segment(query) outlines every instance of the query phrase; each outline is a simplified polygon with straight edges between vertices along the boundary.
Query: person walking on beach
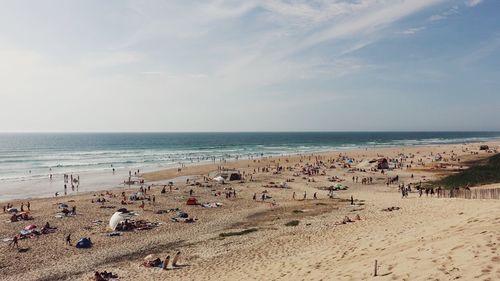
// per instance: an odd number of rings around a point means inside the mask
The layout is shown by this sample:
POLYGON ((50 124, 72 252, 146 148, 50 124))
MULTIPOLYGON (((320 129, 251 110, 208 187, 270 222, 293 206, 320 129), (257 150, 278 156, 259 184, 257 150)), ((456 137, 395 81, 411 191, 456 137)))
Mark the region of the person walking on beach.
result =
POLYGON ((71 246, 71 234, 68 234, 65 239, 65 244, 71 246))
POLYGON ((315 199, 316 201, 317 197, 317 193, 315 192, 313 195, 313 199, 315 199))
POLYGON ((27 205, 28 211, 30 211, 30 203, 28 200, 27 205))
POLYGON ((19 248, 18 242, 18 238, 17 235, 13 237, 13 239, 9 245, 9 247, 15 248, 13 247, 19 248))
POLYGON ((154 206, 155 204, 155 195, 152 196, 152 202, 154 206))
POLYGON ((354 205, 354 199, 352 195, 351 196, 350 200, 351 198, 351 205, 354 205))
POLYGON ((296 194, 294 191, 292 196, 293 200, 297 199, 296 198, 296 194))
POLYGON ((307 196, 307 193, 305 192, 304 191, 303 200, 306 200, 307 196))

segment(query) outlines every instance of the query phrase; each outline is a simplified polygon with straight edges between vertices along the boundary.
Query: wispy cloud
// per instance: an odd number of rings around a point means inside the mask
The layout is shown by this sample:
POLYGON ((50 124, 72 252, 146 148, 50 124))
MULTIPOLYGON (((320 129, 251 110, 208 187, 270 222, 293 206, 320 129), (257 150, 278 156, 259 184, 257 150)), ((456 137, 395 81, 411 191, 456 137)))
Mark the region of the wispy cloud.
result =
POLYGON ((427 20, 427 21, 432 22, 443 20, 453 15, 459 14, 459 6, 455 5, 445 11, 441 13, 430 16, 427 20))
POLYGON ((425 29, 427 27, 421 26, 423 27, 419 27, 409 28, 403 31, 397 32, 398 34, 409 35, 413 35, 425 29))
POLYGON ((500 49, 500 34, 498 34, 480 43, 472 50, 466 55, 461 57, 457 59, 458 64, 464 69, 475 65, 493 54, 500 49))
POLYGON ((473 7, 478 5, 483 1, 481 0, 467 0, 466 3, 469 7, 473 7))

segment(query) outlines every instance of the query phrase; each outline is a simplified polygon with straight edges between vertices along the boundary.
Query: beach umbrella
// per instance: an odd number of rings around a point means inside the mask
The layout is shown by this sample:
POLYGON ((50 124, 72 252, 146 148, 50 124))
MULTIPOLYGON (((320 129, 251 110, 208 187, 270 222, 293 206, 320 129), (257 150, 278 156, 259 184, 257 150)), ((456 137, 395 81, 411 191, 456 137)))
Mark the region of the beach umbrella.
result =
POLYGON ((114 231, 118 225, 120 223, 126 220, 131 218, 137 214, 133 213, 126 211, 128 212, 115 212, 111 217, 109 223, 110 228, 114 231))

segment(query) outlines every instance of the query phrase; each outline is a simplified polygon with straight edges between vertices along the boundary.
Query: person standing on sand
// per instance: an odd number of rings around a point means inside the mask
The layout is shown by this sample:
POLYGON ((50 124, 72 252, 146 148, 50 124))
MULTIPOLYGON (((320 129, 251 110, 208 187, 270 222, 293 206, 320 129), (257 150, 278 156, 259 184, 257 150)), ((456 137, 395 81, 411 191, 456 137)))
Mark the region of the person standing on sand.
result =
POLYGON ((68 234, 65 239, 66 246, 67 245, 71 246, 71 234, 68 234))
POLYGON ((28 200, 27 205, 28 211, 30 211, 30 203, 28 200))
POLYGON ((256 201, 256 193, 254 193, 253 198, 254 201, 256 201))
POLYGON ((351 198, 351 205, 354 205, 354 199, 352 195, 351 196, 350 200, 351 198))
POLYGON ((305 192, 304 191, 303 200, 306 200, 307 196, 307 193, 305 192))
POLYGON ((155 195, 152 196, 152 202, 154 206, 155 204, 155 195))
POLYGON ((293 200, 297 199, 296 198, 296 194, 294 191, 292 196, 293 200))
POLYGON ((9 247, 11 246, 12 248, 17 247, 15 248, 19 248, 18 242, 18 238, 16 234, 13 239, 9 245, 9 247))
POLYGON ((317 194, 316 191, 313 195, 313 199, 317 199, 317 194))

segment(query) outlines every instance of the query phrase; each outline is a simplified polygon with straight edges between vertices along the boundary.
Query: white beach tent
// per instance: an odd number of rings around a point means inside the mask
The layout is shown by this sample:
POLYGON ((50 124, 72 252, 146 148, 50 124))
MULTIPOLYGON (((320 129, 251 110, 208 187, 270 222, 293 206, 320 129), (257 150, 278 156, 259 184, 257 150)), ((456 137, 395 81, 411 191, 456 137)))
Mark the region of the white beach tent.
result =
POLYGON ((220 183, 224 183, 225 179, 221 176, 218 176, 213 179, 214 180, 220 183))
POLYGON ((136 213, 130 212, 125 209, 125 210, 120 209, 111 216, 109 223, 110 228, 114 231, 118 225, 120 223, 137 215, 136 213))

